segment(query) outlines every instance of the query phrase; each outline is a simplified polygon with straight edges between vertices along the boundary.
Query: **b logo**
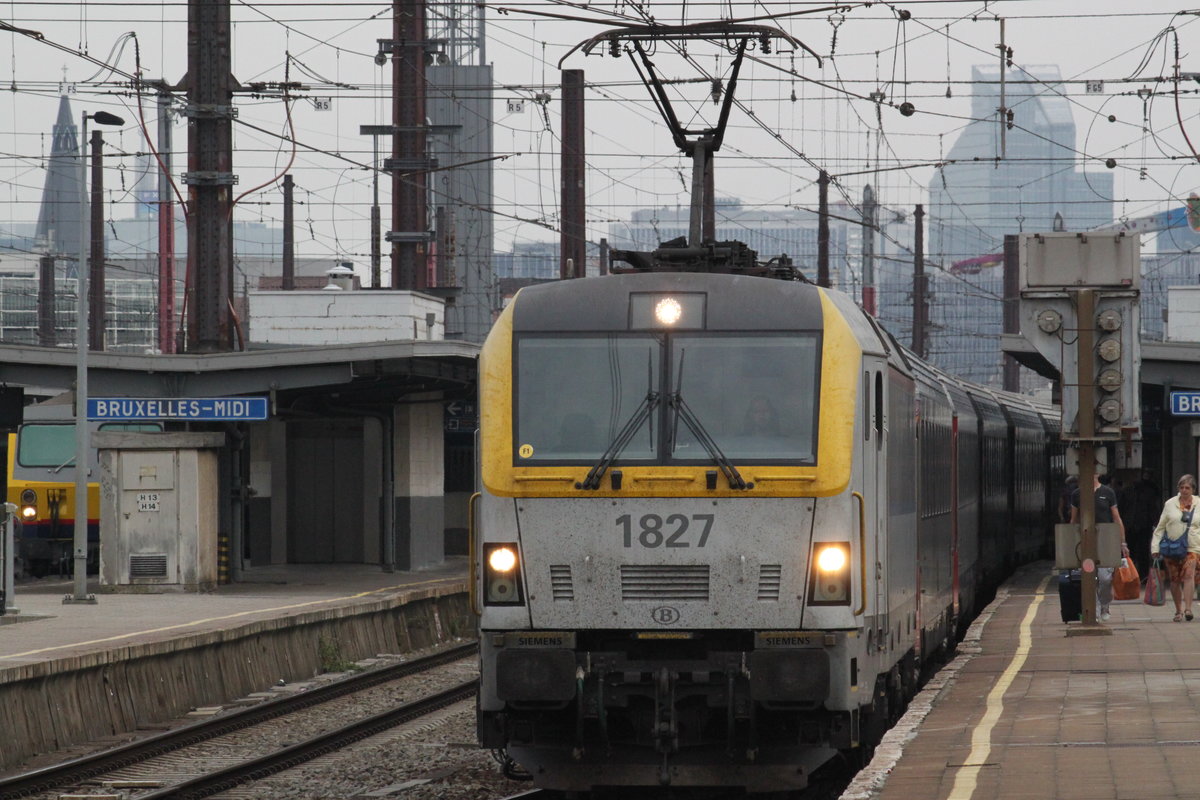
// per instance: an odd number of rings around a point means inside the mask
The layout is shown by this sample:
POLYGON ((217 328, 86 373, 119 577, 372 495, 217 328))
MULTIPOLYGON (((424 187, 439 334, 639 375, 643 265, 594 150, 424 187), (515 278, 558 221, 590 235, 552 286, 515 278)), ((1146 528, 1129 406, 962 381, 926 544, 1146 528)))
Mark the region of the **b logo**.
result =
POLYGON ((664 625, 672 625, 676 623, 680 620, 680 612, 676 609, 672 607, 667 607, 658 607, 652 610, 651 615, 652 619, 657 623, 664 625))

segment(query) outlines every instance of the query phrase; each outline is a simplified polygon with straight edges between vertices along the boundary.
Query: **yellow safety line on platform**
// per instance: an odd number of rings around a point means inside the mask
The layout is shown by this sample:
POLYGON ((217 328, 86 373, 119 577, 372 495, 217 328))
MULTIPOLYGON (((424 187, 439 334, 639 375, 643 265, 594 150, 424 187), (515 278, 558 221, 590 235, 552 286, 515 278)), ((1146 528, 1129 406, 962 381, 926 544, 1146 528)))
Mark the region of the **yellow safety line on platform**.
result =
POLYGON ((1039 606, 1044 599, 1051 576, 1047 575, 1040 584, 1019 628, 1019 643, 1012 660, 988 695, 985 712, 972 734, 970 752, 964 763, 959 769, 947 800, 970 800, 977 788, 979 772, 985 765, 991 751, 991 734, 1003 711, 1003 696, 1022 667, 1030 652, 1032 642, 1031 627, 1039 606))
POLYGON ((111 642, 138 636, 194 627, 213 622, 325 604, 345 600, 350 600, 383 592, 399 590, 405 591, 452 580, 444 578, 425 581, 419 583, 384 587, 346 596, 330 598, 264 609, 257 609, 202 619, 180 624, 127 633, 99 639, 56 646, 6 655, 0 654, 0 660, 21 658, 55 651, 111 642))

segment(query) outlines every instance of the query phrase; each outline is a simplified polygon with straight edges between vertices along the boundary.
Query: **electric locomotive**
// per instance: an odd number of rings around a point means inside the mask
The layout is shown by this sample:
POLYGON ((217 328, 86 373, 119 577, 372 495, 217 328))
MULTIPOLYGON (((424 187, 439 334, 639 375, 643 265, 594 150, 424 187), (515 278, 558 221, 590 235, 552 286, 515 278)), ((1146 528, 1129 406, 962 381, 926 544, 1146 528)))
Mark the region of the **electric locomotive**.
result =
POLYGON ((717 269, 697 251, 722 249, 713 246, 617 255, 642 270, 523 288, 501 315, 484 345, 480 362, 480 488, 471 505, 472 596, 480 616, 479 742, 504 751, 542 786, 566 791, 629 785, 722 786, 762 792, 804 787, 813 771, 834 756, 877 740, 915 690, 921 663, 948 649, 962 618, 1014 556, 980 540, 980 529, 1012 518, 1011 500, 996 520, 984 522, 984 469, 1043 471, 1048 453, 1041 419, 1027 402, 965 386, 916 361, 846 295, 799 280, 769 280, 764 273, 793 278, 787 269, 717 269), (1000 436, 1007 461, 985 465, 983 454, 998 432, 983 429, 977 397, 995 411, 1016 402, 1029 417, 1009 421, 1000 436), (1014 462, 1013 431, 1036 428, 1042 438, 1025 465, 1014 462), (959 452, 959 420, 972 427, 968 452, 959 452))
MULTIPOLYGON (((16 550, 18 575, 26 574, 36 577, 72 571, 75 518, 75 423, 72 394, 67 393, 24 409, 24 421, 17 431, 7 436, 7 500, 17 506, 16 550)), ((99 565, 99 484, 89 481, 87 530, 88 570, 95 573, 99 565)), ((92 430, 162 431, 160 422, 107 422, 89 424, 92 430)), ((89 473, 95 475, 98 468, 97 451, 93 446, 89 454, 89 473)))

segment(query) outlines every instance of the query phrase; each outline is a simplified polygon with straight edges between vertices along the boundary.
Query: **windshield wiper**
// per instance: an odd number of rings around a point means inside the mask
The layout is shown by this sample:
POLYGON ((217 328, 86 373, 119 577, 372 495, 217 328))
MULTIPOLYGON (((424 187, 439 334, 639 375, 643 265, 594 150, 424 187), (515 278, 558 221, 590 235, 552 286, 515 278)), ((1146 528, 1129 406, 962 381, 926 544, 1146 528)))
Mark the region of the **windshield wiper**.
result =
POLYGON ((72 455, 69 459, 51 470, 50 471, 51 474, 57 474, 66 467, 74 463, 76 459, 75 455, 72 455))
POLYGON ((576 484, 576 488, 593 490, 599 489, 603 475, 620 454, 637 431, 659 404, 660 396, 658 392, 649 391, 597 462, 589 471, 582 482, 576 484))
POLYGON ((678 423, 681 418, 693 435, 725 475, 731 488, 742 490, 750 489, 754 486, 744 480, 737 469, 724 454, 700 421, 683 400, 681 393, 684 361, 686 356, 686 349, 681 349, 677 372, 675 391, 669 397, 669 405, 672 410, 671 433, 671 448, 678 440, 678 423))
POLYGON ((676 417, 676 426, 679 419, 682 419, 686 426, 721 470, 732 489, 742 490, 751 489, 753 485, 745 481, 738 470, 725 455, 684 400, 680 392, 676 391, 670 397, 669 403, 676 417))

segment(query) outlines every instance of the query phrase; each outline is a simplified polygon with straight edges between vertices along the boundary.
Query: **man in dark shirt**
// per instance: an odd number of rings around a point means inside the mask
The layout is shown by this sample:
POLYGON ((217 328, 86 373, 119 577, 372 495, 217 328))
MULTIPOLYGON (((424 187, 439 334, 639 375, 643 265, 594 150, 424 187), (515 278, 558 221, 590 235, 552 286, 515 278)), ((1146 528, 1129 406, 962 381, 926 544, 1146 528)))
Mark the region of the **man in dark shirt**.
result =
MULTIPOLYGON (((1100 474, 1095 474, 1094 480, 1095 521, 1097 523, 1118 523, 1123 546, 1125 538, 1125 528, 1118 509, 1118 499, 1114 490, 1101 480, 1100 474)), ((1114 567, 1097 567, 1097 602, 1100 621, 1107 621, 1110 617, 1110 606, 1112 599, 1112 580, 1114 567)), ((1071 497, 1071 510, 1070 523, 1078 522, 1080 490, 1076 488, 1071 497)))
POLYGON ((1077 489, 1078 480, 1077 476, 1070 475, 1065 478, 1064 486, 1060 490, 1058 506, 1059 523, 1066 523, 1070 521, 1072 495, 1077 489))

